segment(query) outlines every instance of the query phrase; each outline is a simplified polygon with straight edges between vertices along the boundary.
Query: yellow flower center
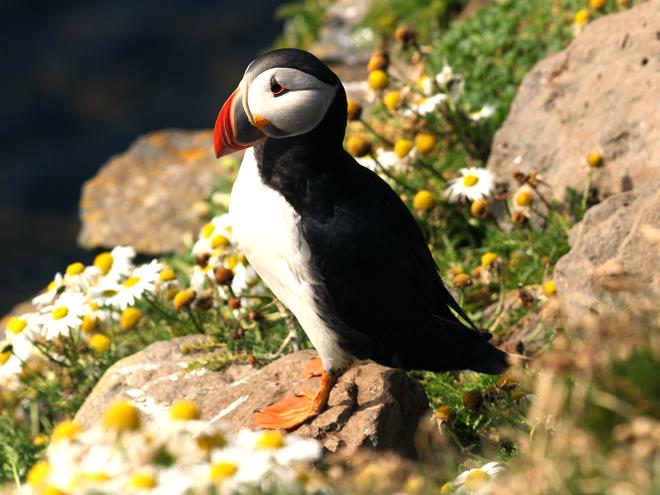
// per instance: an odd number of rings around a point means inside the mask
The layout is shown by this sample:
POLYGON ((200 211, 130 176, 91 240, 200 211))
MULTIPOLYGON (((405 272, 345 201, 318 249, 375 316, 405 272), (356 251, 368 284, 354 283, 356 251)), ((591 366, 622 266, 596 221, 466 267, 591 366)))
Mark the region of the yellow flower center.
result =
POLYGON ((130 277, 123 282, 123 286, 126 288, 130 288, 136 285, 140 280, 140 278, 136 276, 132 276, 134 277, 130 277))
POLYGON ((206 239, 210 237, 213 233, 215 229, 215 226, 211 223, 207 223, 202 227, 201 232, 201 237, 206 239))
POLYGON ((117 295, 118 292, 117 291, 112 289, 108 289, 101 292, 101 295, 104 297, 112 297, 116 295, 117 295))
POLYGON ((80 433, 81 429, 80 425, 74 421, 70 420, 64 420, 55 426, 52 432, 52 440, 55 441, 66 439, 73 439, 80 433))
POLYGON ((146 489, 150 489, 156 487, 157 483, 156 478, 154 474, 149 472, 137 472, 131 476, 129 482, 129 486, 135 488, 146 489))
POLYGON ((479 177, 475 175, 467 175, 463 177, 463 185, 466 187, 472 187, 476 185, 479 181, 479 177))
POLYGON ((123 431, 130 430, 138 430, 141 425, 140 415, 138 409, 130 404, 126 401, 118 401, 111 405, 106 411, 103 418, 103 424, 105 428, 123 431))
POLYGON ((106 336, 102 334, 96 334, 92 336, 89 342, 89 347, 95 352, 100 354, 106 352, 110 348, 111 344, 111 340, 106 336))
POLYGON ((136 326, 143 315, 142 311, 139 309, 134 307, 130 307, 125 309, 122 313, 120 317, 120 326, 122 330, 130 330, 136 326))
POLYGON ((470 491, 474 491, 478 490, 484 486, 491 477, 484 471, 478 469, 470 472, 467 476, 465 480, 464 486, 470 491))
POLYGON ((7 330, 15 334, 21 333, 27 325, 26 321, 18 317, 11 317, 8 322, 6 326, 7 330))
POLYGON ((603 158, 601 154, 597 152, 589 152, 586 158, 587 164, 591 167, 596 168, 601 166, 603 162, 603 158))
POLYGON ((225 236, 221 234, 217 234, 212 238, 211 243, 212 248, 217 249, 215 248, 223 247, 229 245, 229 240, 225 236))
POLYGON ((582 25, 588 22, 590 15, 589 11, 585 9, 579 9, 575 15, 575 17, 574 21, 576 25, 582 25))
POLYGON ((42 495, 67 495, 67 493, 63 491, 59 488, 57 486, 51 485, 46 485, 39 493, 42 495))
POLYGON ((217 432, 212 434, 204 434, 200 435, 197 439, 197 444, 200 449, 204 451, 209 451, 213 448, 221 448, 226 446, 227 442, 226 438, 221 434, 221 433, 217 432))
POLYGON ((264 449, 278 449, 284 446, 284 436, 280 431, 274 430, 272 431, 264 431, 257 441, 257 448, 264 449))
POLYGON ((200 412, 198 408, 194 402, 187 400, 180 400, 175 402, 174 402, 170 409, 170 419, 175 420, 195 420, 200 418, 200 412))
POLYGON ((238 467, 235 463, 229 462, 216 462, 211 465, 210 470, 210 476, 212 481, 217 483, 222 481, 234 475, 238 471, 238 467))
POLYGON ((103 252, 96 256, 94 260, 93 265, 99 269, 102 275, 107 275, 111 269, 114 263, 114 259, 111 253, 107 252, 103 252))
POLYGON ((453 486, 450 482, 446 482, 448 483, 445 483, 441 486, 439 491, 441 495, 447 495, 452 493, 453 491, 453 486))
POLYGON ((81 274, 84 270, 84 265, 80 262, 76 262, 67 266, 65 274, 68 276, 73 276, 81 274))
POLYGON ((105 472, 101 471, 96 472, 82 473, 81 476, 84 480, 91 482, 104 482, 108 481, 113 478, 105 472))
POLYGON ((8 362, 12 355, 12 352, 10 351, 5 351, 0 353, 0 365, 3 365, 8 362))
POLYGON ((45 461, 39 461, 30 468, 27 475, 27 481, 32 487, 36 487, 45 481, 51 472, 51 467, 49 463, 45 461))
POLYGON ((53 280, 48 284, 47 289, 48 292, 55 291, 58 286, 58 285, 57 281, 53 280))
POLYGON ((67 316, 69 312, 68 308, 64 306, 60 306, 60 307, 55 308, 51 313, 52 318, 55 320, 59 320, 67 316))

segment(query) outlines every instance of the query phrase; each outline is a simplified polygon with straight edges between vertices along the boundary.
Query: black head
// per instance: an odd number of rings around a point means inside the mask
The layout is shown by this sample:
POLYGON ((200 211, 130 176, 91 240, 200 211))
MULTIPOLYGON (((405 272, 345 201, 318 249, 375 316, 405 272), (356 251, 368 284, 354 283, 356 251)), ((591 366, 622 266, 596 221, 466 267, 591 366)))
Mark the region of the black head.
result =
POLYGON ((305 51, 296 49, 278 49, 261 56, 249 65, 240 84, 221 109, 215 128, 215 147, 217 157, 250 146, 266 138, 308 140, 322 135, 324 141, 342 143, 346 122, 346 95, 339 79, 326 65, 313 55, 305 51))

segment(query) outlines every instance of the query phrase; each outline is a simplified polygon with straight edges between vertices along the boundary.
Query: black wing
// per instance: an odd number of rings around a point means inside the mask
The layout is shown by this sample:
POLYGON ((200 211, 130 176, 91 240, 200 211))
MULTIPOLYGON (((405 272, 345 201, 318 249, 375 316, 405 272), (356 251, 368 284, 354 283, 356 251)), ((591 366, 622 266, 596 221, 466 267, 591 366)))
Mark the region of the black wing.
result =
POLYGON ((349 350, 360 358, 368 357, 387 365, 434 370, 470 368, 475 369, 481 365, 469 361, 488 359, 488 352, 482 348, 494 349, 483 340, 479 333, 466 327, 452 314, 451 307, 469 321, 443 284, 423 235, 412 214, 389 186, 374 173, 356 163, 349 155, 345 155, 341 166, 336 166, 332 173, 316 177, 307 183, 307 201, 301 216, 302 233, 310 247, 314 269, 322 282, 317 289, 317 301, 324 317, 340 334, 349 350))

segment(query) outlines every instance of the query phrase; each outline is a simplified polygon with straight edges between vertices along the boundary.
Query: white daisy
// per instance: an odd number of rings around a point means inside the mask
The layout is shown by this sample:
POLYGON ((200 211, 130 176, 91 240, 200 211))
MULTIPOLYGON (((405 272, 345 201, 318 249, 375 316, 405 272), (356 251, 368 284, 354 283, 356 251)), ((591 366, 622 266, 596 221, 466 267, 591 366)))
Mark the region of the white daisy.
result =
POLYGON ((162 267, 161 263, 156 260, 150 262, 139 266, 132 271, 129 277, 124 280, 120 283, 114 283, 110 281, 107 283, 101 283, 91 291, 91 297, 98 305, 116 307, 122 310, 134 304, 136 300, 143 296, 145 292, 154 292, 162 267))
POLYGON ((4 387, 15 389, 19 384, 19 376, 23 369, 23 364, 37 351, 32 342, 32 334, 25 331, 18 334, 10 336, 5 340, 0 342, 0 388, 4 387))
POLYGON ((460 177, 451 181, 445 193, 450 202, 455 202, 463 198, 472 201, 479 199, 487 198, 492 193, 494 186, 494 174, 486 169, 473 167, 459 169, 460 177))
POLYGON ((490 462, 479 468, 466 471, 460 474, 452 483, 456 490, 456 495, 486 495, 490 492, 490 488, 492 484, 492 480, 500 474, 505 469, 497 462, 490 462))
POLYGON ((445 63, 442 69, 435 77, 435 82, 441 87, 445 87, 453 80, 455 76, 452 67, 445 63))
POLYGON ((228 247, 234 243, 233 238, 233 232, 228 214, 224 214, 215 217, 208 223, 203 226, 200 230, 199 237, 193 246, 192 251, 193 257, 200 254, 218 252, 222 253, 226 251, 228 247))
POLYGON ((475 122, 489 118, 495 113, 495 106, 488 104, 482 107, 479 111, 473 112, 469 114, 470 119, 475 122))
POLYGON ((417 83, 417 86, 422 93, 426 96, 430 96, 433 91, 433 79, 428 76, 421 76, 417 83))
POLYGON ((41 336, 48 340, 54 339, 61 335, 68 336, 71 328, 79 328, 82 323, 82 317, 88 309, 87 298, 81 294, 69 292, 65 292, 55 300, 53 304, 42 309, 39 316, 40 332, 41 336))
POLYGON ((40 307, 50 304, 54 301, 57 296, 64 288, 64 279, 60 273, 56 273, 53 280, 49 284, 44 292, 32 299, 32 302, 35 306, 40 307))
POLYGON ((110 281, 115 282, 121 278, 129 276, 134 267, 133 260, 136 254, 134 248, 130 246, 117 246, 110 251, 101 253, 97 255, 94 261, 93 268, 96 270, 100 277, 99 283, 106 283, 110 281))
POLYGON ((395 152, 382 149, 378 149, 375 154, 375 158, 368 156, 356 158, 356 161, 363 166, 373 171, 378 172, 381 165, 384 170, 391 170, 399 172, 404 170, 409 163, 413 155, 410 153, 405 158, 400 158, 395 152))
POLYGON ((259 292, 257 291, 250 291, 250 289, 255 288, 260 281, 259 277, 255 270, 249 265, 242 263, 238 263, 234 270, 234 277, 231 284, 232 290, 237 297, 247 292, 259 292))

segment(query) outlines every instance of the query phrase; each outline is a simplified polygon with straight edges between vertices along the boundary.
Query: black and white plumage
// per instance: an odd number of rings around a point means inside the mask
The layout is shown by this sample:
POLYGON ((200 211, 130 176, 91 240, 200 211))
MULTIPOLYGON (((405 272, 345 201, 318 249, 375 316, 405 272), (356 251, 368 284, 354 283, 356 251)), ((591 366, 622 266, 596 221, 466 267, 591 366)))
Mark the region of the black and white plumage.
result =
POLYGON ((489 344, 478 331, 461 323, 454 311, 469 321, 444 286, 423 235, 410 211, 381 177, 358 164, 342 147, 346 124, 347 101, 343 87, 336 75, 311 54, 300 50, 286 49, 270 52, 251 63, 239 88, 221 110, 216 127, 215 144, 218 155, 253 145, 246 153, 231 194, 230 213, 236 239, 253 267, 280 300, 293 312, 321 357, 325 371, 336 372, 345 368, 355 359, 369 358, 387 366, 435 371, 470 369, 487 373, 500 373, 507 368, 506 354, 489 344))

